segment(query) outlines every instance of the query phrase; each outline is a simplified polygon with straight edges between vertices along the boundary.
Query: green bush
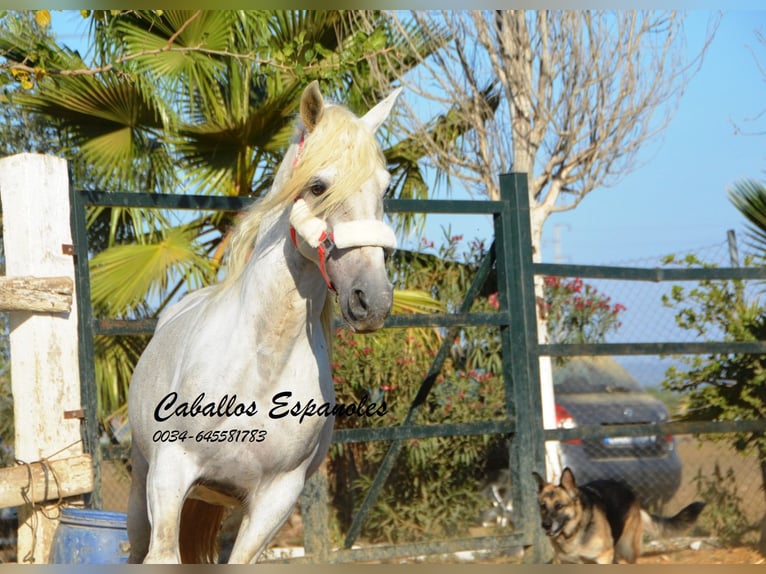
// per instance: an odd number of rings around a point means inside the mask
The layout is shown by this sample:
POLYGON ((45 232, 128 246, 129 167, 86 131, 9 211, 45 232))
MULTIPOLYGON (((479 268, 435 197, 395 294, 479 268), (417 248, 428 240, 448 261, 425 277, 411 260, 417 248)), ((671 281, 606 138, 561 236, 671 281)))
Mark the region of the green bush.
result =
POLYGON ((711 477, 706 477, 700 469, 694 479, 699 497, 707 503, 705 508, 699 519, 698 527, 717 537, 724 546, 730 547, 740 545, 747 534, 757 529, 756 525, 748 524, 743 507, 744 502, 738 491, 735 474, 731 466, 724 474, 716 461, 711 477))

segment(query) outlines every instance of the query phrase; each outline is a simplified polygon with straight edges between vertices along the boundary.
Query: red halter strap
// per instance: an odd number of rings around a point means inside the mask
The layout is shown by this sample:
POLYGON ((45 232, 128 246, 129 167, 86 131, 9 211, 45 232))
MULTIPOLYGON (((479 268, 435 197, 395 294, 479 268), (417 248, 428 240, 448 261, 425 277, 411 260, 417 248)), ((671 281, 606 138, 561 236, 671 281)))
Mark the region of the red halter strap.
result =
POLYGON ((305 131, 302 131, 300 139, 298 145, 297 151, 292 163, 293 169, 298 163, 302 154, 305 143, 305 131))
MULTIPOLYGON (((319 239, 319 244, 316 248, 318 256, 318 266, 321 274, 329 290, 337 292, 326 270, 326 261, 335 246, 333 235, 323 231, 319 239)), ((297 250, 298 244, 296 229, 291 225, 290 232, 291 241, 297 250)))
MULTIPOLYGON (((327 232, 322 232, 319 238, 319 245, 316 247, 318 256, 320 272, 329 290, 337 292, 326 270, 326 261, 328 256, 335 247, 335 243, 332 234, 328 235, 327 232)), ((302 131, 295 156, 292 163, 293 168, 297 165, 302 154, 305 143, 305 131, 302 131)), ((290 228, 290 236, 293 244, 297 250, 298 248, 297 234, 295 229, 292 225, 290 228)), ((298 201, 299 197, 295 197, 295 201, 298 201)))

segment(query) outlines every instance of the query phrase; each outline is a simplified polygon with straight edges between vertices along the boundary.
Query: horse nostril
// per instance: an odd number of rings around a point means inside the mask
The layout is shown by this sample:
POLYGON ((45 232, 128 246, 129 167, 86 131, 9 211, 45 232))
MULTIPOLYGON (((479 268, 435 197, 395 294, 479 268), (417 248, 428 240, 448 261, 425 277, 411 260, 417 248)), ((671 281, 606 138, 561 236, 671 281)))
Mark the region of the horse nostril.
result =
POLYGON ((361 289, 354 289, 350 295, 348 303, 348 310, 351 318, 356 321, 362 321, 368 318, 369 312, 369 302, 365 291, 361 289))
POLYGON ((354 291, 355 301, 359 309, 366 313, 369 307, 366 294, 362 289, 357 289, 354 291))

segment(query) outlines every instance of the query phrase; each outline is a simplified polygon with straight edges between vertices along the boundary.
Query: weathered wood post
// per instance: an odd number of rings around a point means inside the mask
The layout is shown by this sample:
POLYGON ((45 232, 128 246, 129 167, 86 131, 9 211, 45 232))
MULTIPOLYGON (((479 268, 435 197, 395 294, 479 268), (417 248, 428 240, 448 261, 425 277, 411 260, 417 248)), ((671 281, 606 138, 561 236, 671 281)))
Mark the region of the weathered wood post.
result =
MULTIPOLYGON (((74 297, 71 310, 40 314, 33 311, 10 311, 11 373, 15 423, 15 457, 29 463, 49 458, 55 460, 82 455, 80 419, 65 416, 65 411, 76 412, 81 410, 78 356, 78 336, 76 302, 74 297)), ((7 276, 64 277, 74 283, 74 266, 71 254, 70 212, 67 162, 56 157, 30 154, 20 154, 0 160, 0 200, 2 204, 6 270, 7 276)), ((32 507, 26 505, 19 508, 18 562, 46 563, 53 533, 57 525, 55 503, 48 502, 32 507)), ((57 493, 34 493, 35 500, 46 500, 57 493)), ((50 480, 48 488, 55 488, 50 480)))

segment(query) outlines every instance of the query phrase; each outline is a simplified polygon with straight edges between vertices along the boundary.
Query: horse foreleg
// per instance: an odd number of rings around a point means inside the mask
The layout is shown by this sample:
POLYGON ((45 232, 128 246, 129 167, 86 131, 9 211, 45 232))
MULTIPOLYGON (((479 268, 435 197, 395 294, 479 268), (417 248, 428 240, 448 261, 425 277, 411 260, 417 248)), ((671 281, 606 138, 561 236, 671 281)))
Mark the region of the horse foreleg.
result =
POLYGON ((146 484, 146 495, 148 515, 151 526, 151 532, 148 551, 143 563, 152 564, 181 564, 179 544, 180 518, 186 495, 197 477, 198 468, 185 453, 166 448, 161 455, 155 452, 154 461, 162 460, 161 464, 154 463, 149 466, 146 484))
POLYGON ((254 563, 288 518, 298 499, 305 483, 305 471, 299 471, 274 481, 268 488, 262 488, 251 494, 246 504, 243 518, 228 563, 233 564, 243 564, 254 563))
POLYGON ((150 533, 150 525, 147 512, 146 495, 146 481, 148 466, 146 461, 134 443, 132 448, 131 465, 131 486, 128 504, 127 523, 127 529, 130 546, 130 554, 128 562, 132 564, 141 564, 148 550, 150 533))

